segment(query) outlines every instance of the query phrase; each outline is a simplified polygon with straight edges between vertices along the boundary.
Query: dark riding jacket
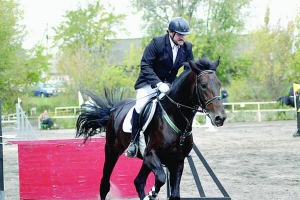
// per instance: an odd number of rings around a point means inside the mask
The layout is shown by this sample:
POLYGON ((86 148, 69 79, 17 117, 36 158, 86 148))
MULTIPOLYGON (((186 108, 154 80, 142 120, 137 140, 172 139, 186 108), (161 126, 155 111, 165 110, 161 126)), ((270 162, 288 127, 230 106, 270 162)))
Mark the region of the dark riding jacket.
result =
POLYGON ((152 40, 145 49, 143 56, 141 60, 141 70, 138 78, 135 84, 135 89, 138 89, 148 84, 153 88, 155 88, 157 83, 162 82, 172 83, 176 77, 178 70, 182 67, 184 62, 188 62, 188 60, 194 60, 192 49, 192 43, 185 41, 184 43, 178 50, 177 56, 175 61, 173 65, 173 56, 172 49, 168 33, 165 35, 153 38, 152 40))

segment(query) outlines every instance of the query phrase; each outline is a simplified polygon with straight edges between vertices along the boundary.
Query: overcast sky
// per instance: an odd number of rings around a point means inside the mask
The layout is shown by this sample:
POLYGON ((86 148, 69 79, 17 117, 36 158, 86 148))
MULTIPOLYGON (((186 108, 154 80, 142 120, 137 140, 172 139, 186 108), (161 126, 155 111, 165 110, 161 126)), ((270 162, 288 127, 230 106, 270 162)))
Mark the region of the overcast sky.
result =
MULTIPOLYGON (((45 39, 44 34, 48 26, 48 34, 51 38, 51 28, 58 25, 62 21, 62 17, 65 13, 66 10, 72 10, 77 8, 78 2, 85 2, 85 0, 19 0, 22 8, 24 11, 24 22, 28 30, 29 34, 24 43, 24 48, 31 48, 35 44, 42 41, 45 45, 45 39)), ((267 6, 270 5, 271 15, 270 22, 275 25, 279 18, 284 22, 294 19, 297 9, 300 5, 300 0, 252 0, 253 16, 248 25, 248 29, 253 29, 259 25, 263 24, 264 16, 267 6)), ((142 36, 141 31, 139 29, 139 22, 140 16, 128 16, 124 26, 130 31, 130 35, 119 35, 119 38, 134 38, 142 36)), ((101 2, 110 2, 115 7, 117 12, 122 13, 130 13, 129 0, 104 0, 101 2)))

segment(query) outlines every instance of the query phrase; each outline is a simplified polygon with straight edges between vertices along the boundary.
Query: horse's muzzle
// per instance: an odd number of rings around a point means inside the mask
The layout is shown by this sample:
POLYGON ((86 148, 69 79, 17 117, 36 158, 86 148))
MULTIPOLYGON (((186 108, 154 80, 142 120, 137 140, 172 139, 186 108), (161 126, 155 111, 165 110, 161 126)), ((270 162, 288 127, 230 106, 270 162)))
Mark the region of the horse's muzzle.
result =
POLYGON ((215 121, 215 125, 218 126, 216 127, 223 126, 224 122, 225 121, 227 117, 226 114, 222 114, 224 115, 217 115, 214 120, 215 121))

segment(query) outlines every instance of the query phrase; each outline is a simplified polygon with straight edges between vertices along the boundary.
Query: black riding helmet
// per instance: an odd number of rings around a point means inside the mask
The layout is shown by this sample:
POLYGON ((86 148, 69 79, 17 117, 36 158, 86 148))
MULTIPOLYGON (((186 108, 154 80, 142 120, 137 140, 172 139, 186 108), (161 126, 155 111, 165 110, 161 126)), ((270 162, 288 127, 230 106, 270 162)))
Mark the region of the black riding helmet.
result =
POLYGON ((180 17, 175 17, 177 18, 173 18, 169 23, 168 30, 172 32, 178 33, 184 35, 188 35, 190 33, 189 30, 189 23, 184 18, 180 17))

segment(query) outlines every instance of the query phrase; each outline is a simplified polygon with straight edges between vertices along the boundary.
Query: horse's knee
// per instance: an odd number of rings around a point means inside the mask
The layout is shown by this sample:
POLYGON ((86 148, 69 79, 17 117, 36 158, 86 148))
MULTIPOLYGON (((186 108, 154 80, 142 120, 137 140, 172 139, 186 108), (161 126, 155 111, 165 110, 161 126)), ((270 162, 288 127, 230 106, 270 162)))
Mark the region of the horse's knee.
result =
POLYGON ((164 172, 162 173, 157 174, 155 178, 156 178, 156 183, 158 187, 160 187, 164 185, 166 181, 166 175, 164 172))
POLYGON ((147 181, 143 178, 140 178, 138 177, 134 179, 134 185, 137 186, 145 186, 146 182, 147 181))

